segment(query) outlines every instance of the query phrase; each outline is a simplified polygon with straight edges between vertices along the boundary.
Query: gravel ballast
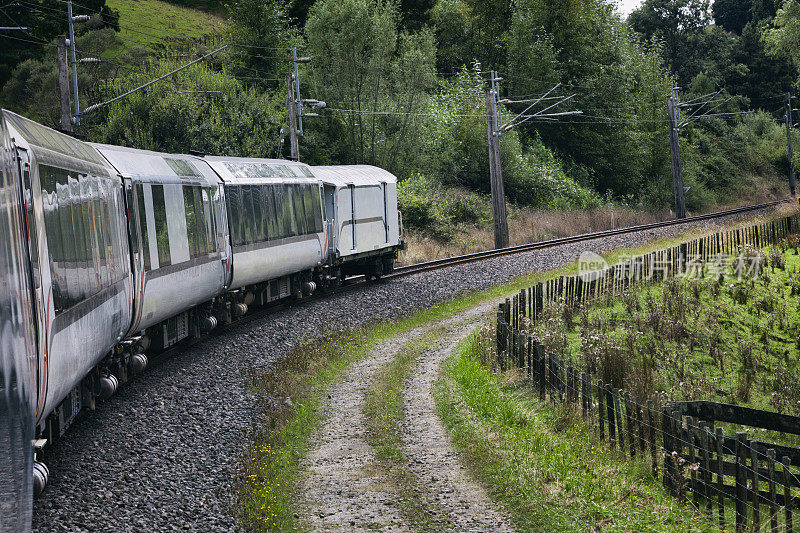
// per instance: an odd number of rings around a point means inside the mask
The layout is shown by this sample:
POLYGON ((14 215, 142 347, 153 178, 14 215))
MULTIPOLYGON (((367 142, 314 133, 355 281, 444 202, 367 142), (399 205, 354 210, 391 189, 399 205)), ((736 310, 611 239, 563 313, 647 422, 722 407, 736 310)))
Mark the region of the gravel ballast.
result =
POLYGON ((326 330, 365 326, 380 319, 397 318, 456 296, 503 283, 533 271, 552 269, 574 260, 583 251, 605 252, 616 248, 641 246, 654 239, 678 235, 690 228, 715 225, 754 216, 750 213, 729 216, 714 223, 706 221, 614 236, 480 261, 367 285, 330 297, 303 303, 235 327, 195 345, 142 373, 78 423, 43 457, 51 472, 50 485, 34 505, 34 531, 225 531, 238 530, 233 507, 236 472, 249 443, 248 436, 260 405, 245 388, 245 375, 256 368, 271 364, 302 338, 315 336, 326 330))

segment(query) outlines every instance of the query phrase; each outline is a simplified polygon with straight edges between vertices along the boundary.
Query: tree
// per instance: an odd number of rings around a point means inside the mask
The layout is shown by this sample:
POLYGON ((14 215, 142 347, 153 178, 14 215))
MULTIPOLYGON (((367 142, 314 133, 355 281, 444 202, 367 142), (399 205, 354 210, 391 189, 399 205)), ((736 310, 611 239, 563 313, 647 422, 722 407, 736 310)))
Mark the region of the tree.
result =
POLYGON ((746 25, 752 18, 752 10, 753 4, 752 0, 715 0, 712 6, 712 11, 715 24, 728 31, 740 34, 746 25))
POLYGON ((764 32, 764 37, 769 51, 774 55, 782 56, 790 58, 799 69, 800 67, 800 1, 796 0, 786 0, 782 8, 778 10, 774 19, 770 25, 764 32))
POLYGON ((628 21, 632 28, 649 40, 656 39, 663 43, 663 53, 669 65, 678 76, 680 84, 688 83, 698 71, 695 66, 700 57, 695 53, 691 41, 700 38, 710 19, 709 0, 647 0, 629 16, 628 21))
POLYGON ((414 115, 426 97, 426 91, 434 85, 435 46, 432 34, 428 31, 411 34, 399 31, 400 18, 395 2, 366 0, 323 0, 314 5, 309 15, 306 31, 310 49, 314 58, 312 75, 317 97, 325 100, 331 108, 340 109, 338 119, 344 123, 345 137, 332 140, 346 145, 348 162, 377 164, 391 169, 404 166, 417 150, 412 139, 420 118, 414 115))

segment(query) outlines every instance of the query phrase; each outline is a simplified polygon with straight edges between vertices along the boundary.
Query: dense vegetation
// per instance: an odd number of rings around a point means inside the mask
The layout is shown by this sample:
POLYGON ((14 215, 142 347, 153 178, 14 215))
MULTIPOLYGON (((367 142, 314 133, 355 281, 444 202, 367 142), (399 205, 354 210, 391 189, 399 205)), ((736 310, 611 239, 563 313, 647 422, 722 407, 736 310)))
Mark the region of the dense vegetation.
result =
POLYGON ((797 385, 800 381, 800 285, 796 277, 800 267, 799 240, 794 236, 790 241, 764 251, 749 248, 743 251, 742 261, 698 263, 684 275, 651 285, 638 285, 617 297, 608 297, 579 309, 560 305, 547 309, 547 318, 534 327, 550 351, 616 387, 634 390, 637 396, 661 402, 671 400, 708 400, 738 404, 800 416, 800 395, 797 385))
MULTIPOLYGON (((485 224, 488 165, 485 106, 489 70, 499 71, 504 121, 525 110, 528 101, 561 84, 552 95, 575 95, 555 111, 582 110, 584 115, 562 117, 555 121, 530 120, 502 137, 502 160, 508 198, 517 205, 544 208, 582 208, 613 202, 662 208, 672 203, 666 102, 673 83, 680 85, 683 102, 718 91, 718 116, 697 121, 682 130, 681 138, 688 207, 693 210, 784 192, 788 160, 782 119, 785 94, 797 85, 800 62, 800 0, 648 0, 625 21, 610 0, 267 0, 170 0, 82 0, 75 12, 92 14, 91 21, 76 24, 78 57, 99 57, 103 62, 78 65, 81 107, 112 98, 226 41, 230 49, 149 89, 85 116, 77 133, 93 140, 153 149, 273 157, 287 153, 285 76, 291 69, 289 46, 312 59, 300 66, 302 97, 327 101, 327 109, 305 119, 300 156, 309 163, 366 163, 386 167, 406 181, 400 195, 410 223, 429 228, 440 238, 448 239, 447 223, 485 224), (213 44, 200 39, 211 33, 219 37, 213 44)), ((67 30, 64 1, 22 0, 1 8, 7 23, 28 26, 28 32, 5 33, 0 59, 0 105, 58 127, 59 108, 56 87, 55 38, 67 30)))

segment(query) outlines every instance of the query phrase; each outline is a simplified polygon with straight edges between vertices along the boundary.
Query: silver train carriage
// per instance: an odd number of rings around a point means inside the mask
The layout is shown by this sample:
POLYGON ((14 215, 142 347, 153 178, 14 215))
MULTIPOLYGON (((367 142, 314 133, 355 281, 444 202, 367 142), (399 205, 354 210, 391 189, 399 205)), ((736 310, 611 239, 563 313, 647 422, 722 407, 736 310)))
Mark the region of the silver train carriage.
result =
POLYGON ((393 270, 394 261, 397 257, 397 251, 403 248, 401 220, 397 204, 397 178, 389 172, 377 167, 365 165, 321 166, 311 167, 313 174, 323 182, 326 219, 330 227, 329 236, 329 262, 333 276, 343 277, 362 273, 368 277, 378 277, 393 270))
POLYGON ((36 416, 38 434, 50 439, 58 438, 83 406, 92 407, 96 393, 116 383, 108 368, 102 372, 97 366, 125 336, 131 324, 134 298, 122 183, 101 155, 91 146, 4 110, 3 118, 13 139, 22 173, 22 194, 26 201, 26 221, 29 231, 28 248, 38 349, 36 365, 36 416))
MULTIPOLYGON (((31 526, 34 457, 31 443, 34 433, 38 389, 37 378, 36 326, 34 322, 32 280, 30 274, 26 217, 30 214, 25 208, 31 206, 30 183, 23 185, 19 163, 27 164, 27 156, 20 160, 4 119, 0 115, 0 531, 29 531, 31 526)), ((44 473, 37 464, 37 473, 44 473)))
POLYGON ((316 290, 315 274, 328 257, 325 242, 326 234, 322 210, 320 184, 307 165, 284 160, 252 159, 208 156, 203 159, 219 174, 224 184, 232 252, 233 271, 229 287, 237 301, 232 310, 241 314, 254 302, 261 305, 292 295, 298 297, 316 290))
MULTIPOLYGON (((214 299, 222 293, 230 281, 231 269, 227 221, 222 182, 207 163, 195 157, 169 154, 106 145, 92 144, 122 176, 128 200, 129 228, 136 295, 130 337, 144 343, 141 348, 148 348, 152 341, 161 349, 169 347, 189 336, 208 331, 216 326, 215 307, 221 307, 214 299)), ((138 365, 146 365, 146 356, 138 365)))

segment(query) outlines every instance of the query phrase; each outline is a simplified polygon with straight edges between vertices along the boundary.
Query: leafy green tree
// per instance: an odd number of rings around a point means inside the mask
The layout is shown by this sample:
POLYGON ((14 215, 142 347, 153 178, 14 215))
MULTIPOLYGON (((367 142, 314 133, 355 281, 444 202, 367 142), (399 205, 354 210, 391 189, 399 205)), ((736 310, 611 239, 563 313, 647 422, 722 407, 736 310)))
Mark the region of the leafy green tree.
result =
MULTIPOLYGON (((346 145, 348 162, 376 164, 391 169, 404 168, 419 152, 413 139, 421 121, 418 112, 427 97, 425 92, 434 85, 435 44, 429 30, 411 34, 399 30, 400 17, 395 3, 369 0, 323 0, 314 5, 308 19, 306 33, 314 61, 311 73, 315 96, 326 101, 343 124, 344 136, 333 141, 346 145)), ((327 126, 336 130, 329 120, 327 126)))
POLYGON ((715 0, 712 6, 713 17, 715 24, 730 32, 740 34, 749 21, 752 20, 752 12, 753 4, 752 0, 715 0))
POLYGON ((769 51, 774 54, 790 58, 799 69, 800 67, 800 1, 796 0, 786 0, 783 5, 777 12, 775 17, 770 26, 765 31, 764 35, 769 51))

